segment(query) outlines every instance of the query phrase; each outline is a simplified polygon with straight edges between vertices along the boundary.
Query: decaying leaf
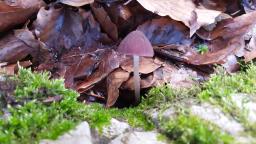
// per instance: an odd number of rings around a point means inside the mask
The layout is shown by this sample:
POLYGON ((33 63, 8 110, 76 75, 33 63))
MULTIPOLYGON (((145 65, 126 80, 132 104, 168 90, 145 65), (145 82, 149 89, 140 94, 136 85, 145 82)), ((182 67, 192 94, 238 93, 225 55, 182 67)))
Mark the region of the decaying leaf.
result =
MULTIPOLYGON (((161 63, 156 63, 155 64, 154 59, 150 58, 141 57, 139 67, 139 72, 143 74, 148 74, 154 71, 160 67, 161 67, 161 63)), ((130 73, 133 72, 133 61, 131 57, 130 57, 127 59, 121 64, 121 68, 126 71, 130 73)))
POLYGON ((76 86, 76 90, 81 93, 86 91, 89 88, 103 79, 107 77, 109 73, 110 73, 114 70, 119 67, 120 63, 120 58, 115 51, 111 50, 107 51, 106 52, 101 60, 101 61, 97 70, 91 75, 83 80, 83 82, 82 82, 76 86))
POLYGON ((256 1, 254 0, 242 0, 241 2, 243 6, 246 13, 252 12, 256 10, 256 1))
POLYGON ((255 34, 250 40, 250 41, 247 46, 247 48, 244 55, 245 61, 246 62, 248 62, 256 58, 256 39, 255 34))
POLYGON ((27 29, 23 29, 19 30, 16 30, 13 35, 11 32, 10 34, 2 39, 0 39, 0 62, 3 62, 14 63, 20 60, 21 60, 30 54, 31 55, 36 57, 39 51, 39 43, 35 38, 31 31, 30 31, 27 29))
MULTIPOLYGON (((1 0, 0 5, 0 64, 5 63, 4 67, 13 75, 17 70, 17 61, 21 61, 20 66, 29 66, 38 71, 50 71, 53 78, 64 77, 66 88, 72 88, 81 94, 80 100, 85 101, 90 100, 105 102, 107 107, 118 106, 115 101, 127 98, 132 101, 134 97, 132 91, 134 91, 133 62, 130 57, 122 55, 116 51, 123 38, 133 31, 137 32, 143 35, 142 41, 149 40, 154 48, 154 58, 147 58, 141 57, 139 71, 141 75, 140 85, 143 90, 166 83, 177 88, 190 87, 195 84, 195 80, 204 80, 203 74, 209 74, 214 64, 221 64, 229 73, 238 69, 238 58, 243 58, 247 62, 256 58, 256 31, 251 29, 256 25, 255 1, 243 0, 137 0, 130 1, 118 0, 16 0, 1 0), (25 23, 26 28, 9 32, 9 29, 21 26, 25 23), (248 31, 253 31, 248 37, 248 31), (48 2, 46 7, 43 1, 48 2)), ((137 38, 133 36, 129 38, 135 40, 133 44, 129 40, 123 45, 128 45, 136 50, 141 50, 140 42, 135 43, 137 38)), ((59 96, 53 96, 41 101, 48 103, 61 100, 59 96)), ((0 72, 3 69, 1 65, 0 72)))
POLYGON ((231 19, 224 20, 218 24, 216 28, 211 32, 203 31, 199 31, 198 35, 202 38, 206 40, 210 40, 208 46, 210 50, 208 53, 201 55, 194 52, 188 52, 185 57, 187 57, 188 62, 197 65, 202 65, 218 63, 220 64, 225 62, 225 58, 226 58, 230 55, 236 54, 239 58, 240 57, 244 55, 244 37, 246 33, 252 29, 255 24, 256 12, 252 12, 254 13, 245 14, 241 16, 231 19))
POLYGON ((79 7, 84 5, 89 4, 94 2, 94 0, 60 0, 61 3, 66 4, 72 6, 79 7))
MULTIPOLYGON (((153 86, 154 86, 154 84, 156 80, 155 78, 154 80, 154 76, 153 73, 151 73, 147 75, 143 75, 142 74, 143 78, 141 78, 140 84, 140 88, 142 89, 149 88, 153 86)), ((135 86, 134 85, 134 78, 133 76, 131 77, 122 85, 122 89, 129 90, 135 91, 134 90, 135 86)))
POLYGON ((104 56, 105 53, 106 55, 106 51, 104 50, 98 50, 92 53, 82 54, 84 55, 75 57, 76 59, 68 68, 66 73, 65 74, 65 86, 69 88, 74 88, 76 79, 77 80, 80 80, 90 76, 95 70, 98 67, 101 60, 104 56))
POLYGON ((109 35, 112 40, 117 41, 118 39, 118 32, 117 27, 111 20, 107 13, 102 6, 94 4, 92 4, 91 7, 94 14, 96 18, 99 22, 103 30, 109 35))
POLYGON ((137 0, 144 8, 148 10, 161 16, 168 16, 175 20, 180 21, 181 21, 187 26, 190 28, 190 36, 191 36, 202 26, 211 24, 215 22, 216 17, 218 17, 221 13, 220 11, 210 10, 209 9, 197 8, 195 4, 194 4, 192 0, 178 0, 180 1, 172 0, 156 0, 158 1, 152 0, 137 0))
POLYGON ((14 64, 0 63, 0 75, 3 74, 9 75, 13 75, 17 73, 19 68, 19 66, 26 68, 32 65, 31 61, 21 61, 21 62, 14 64))
POLYGON ((15 26, 25 23, 28 19, 38 11, 44 4, 43 0, 13 0, 11 1, 7 0, 3 0, 1 1, 0 2, 0 18, 1 16, 0 25, 0 32, 2 32, 14 27, 15 26))
POLYGON ((122 84, 127 80, 128 80, 129 76, 130 73, 125 71, 121 69, 118 69, 116 70, 111 73, 110 74, 107 78, 107 86, 108 98, 106 104, 107 107, 110 107, 114 105, 116 101, 119 96, 119 89, 122 84))
POLYGON ((189 45, 192 43, 190 38, 189 37, 189 30, 186 26, 179 22, 173 20, 167 17, 161 17, 163 18, 154 19, 146 21, 144 24, 141 25, 136 29, 141 31, 145 34, 152 44, 153 45, 159 45, 161 46, 173 44, 189 45))
POLYGON ((117 28, 118 28, 119 36, 125 37, 128 33, 134 30, 140 25, 144 22, 153 18, 157 16, 157 15, 148 11, 141 6, 137 1, 134 0, 129 3, 130 4, 124 5, 118 5, 114 4, 109 6, 105 6, 104 8, 107 12, 113 23, 116 24, 117 28))
POLYGON ((41 41, 45 43, 46 47, 51 51, 56 54, 56 56, 60 55, 64 52, 73 48, 79 47, 81 52, 87 51, 87 50, 95 47, 100 48, 101 45, 102 35, 99 25, 94 19, 91 13, 83 10, 74 10, 68 7, 50 7, 49 9, 41 8, 38 14, 36 21, 34 22, 35 32, 37 36, 41 41))

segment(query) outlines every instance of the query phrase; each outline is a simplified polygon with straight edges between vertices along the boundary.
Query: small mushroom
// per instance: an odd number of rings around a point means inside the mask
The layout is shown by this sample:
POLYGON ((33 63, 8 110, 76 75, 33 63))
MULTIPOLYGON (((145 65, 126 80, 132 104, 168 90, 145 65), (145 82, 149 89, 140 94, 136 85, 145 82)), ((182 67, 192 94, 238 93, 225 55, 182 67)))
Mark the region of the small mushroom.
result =
POLYGON ((139 67, 139 63, 140 59, 139 58, 140 56, 147 57, 153 57, 154 55, 153 47, 152 46, 150 42, 144 34, 144 33, 141 32, 136 30, 137 31, 133 31, 130 33, 123 39, 118 48, 117 51, 122 54, 129 55, 133 56, 134 76, 134 80, 135 96, 135 103, 138 104, 140 100, 140 84, 139 67))

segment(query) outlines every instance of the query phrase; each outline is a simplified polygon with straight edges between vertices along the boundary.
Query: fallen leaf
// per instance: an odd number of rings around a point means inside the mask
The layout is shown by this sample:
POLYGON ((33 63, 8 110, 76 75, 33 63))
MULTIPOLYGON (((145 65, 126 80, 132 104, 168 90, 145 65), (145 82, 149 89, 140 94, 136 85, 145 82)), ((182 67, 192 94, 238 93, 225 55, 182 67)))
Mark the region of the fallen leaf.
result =
POLYGON ((211 10, 199 8, 196 7, 192 0, 178 0, 180 1, 172 0, 157 0, 159 1, 151 0, 137 0, 144 8, 148 10, 161 16, 168 16, 175 20, 180 21, 181 21, 187 26, 190 28, 190 36, 191 36, 202 26, 211 24, 215 22, 216 17, 217 17, 222 13, 219 11, 211 10))
POLYGON ((232 73, 237 72, 240 68, 240 63, 239 65, 237 57, 233 55, 229 55, 226 59, 224 64, 221 65, 224 67, 227 72, 232 73))
POLYGON ((190 41, 192 41, 189 36, 189 30, 186 26, 179 22, 173 20, 167 17, 161 17, 161 18, 149 20, 147 21, 143 24, 138 27, 137 30, 141 31, 145 34, 152 44, 153 45, 158 45, 162 46, 163 45, 178 44, 185 45, 189 45, 193 42, 190 41))
POLYGON ((186 54, 186 56, 187 62, 196 65, 218 64, 222 64, 224 63, 226 58, 230 55, 235 55, 241 58, 244 54, 244 47, 245 49, 244 38, 245 34, 252 29, 255 24, 256 12, 252 12, 254 13, 250 13, 242 15, 233 19, 234 18, 224 20, 220 22, 212 32, 208 32, 201 29, 198 33, 199 36, 204 39, 209 41, 208 47, 209 47, 210 52, 207 53, 202 55, 196 53, 191 51, 186 54))
POLYGON ((91 75, 83 80, 83 82, 82 82, 76 86, 76 90, 80 93, 84 92, 100 81, 105 78, 114 70, 119 67, 120 63, 120 58, 115 51, 111 50, 106 51, 106 52, 101 60, 101 61, 97 70, 91 75))
POLYGON ((20 30, 16 30, 14 34, 11 33, 2 39, 0 41, 0 62, 3 62, 14 63, 20 60, 21 60, 30 54, 36 58, 39 58, 35 56, 38 54, 40 45, 39 44, 39 43, 35 38, 31 31, 30 31, 27 29, 22 29, 20 30))
POLYGON ((20 66, 24 68, 26 68, 32 65, 31 61, 22 61, 17 64, 12 64, 1 66, 0 65, 0 69, 2 68, 4 70, 5 74, 9 75, 13 75, 17 73, 19 69, 19 65, 20 66))
POLYGON ((96 19, 98 20, 103 30, 109 35, 112 40, 117 41, 118 39, 118 33, 117 26, 113 23, 108 15, 108 14, 105 10, 101 5, 93 4, 92 3, 91 7, 96 19))
POLYGON ((155 17, 157 17, 157 15, 148 11, 144 8, 136 1, 134 1, 136 0, 132 1, 126 5, 118 4, 112 4, 109 6, 105 6, 104 8, 108 14, 114 24, 117 26, 118 30, 119 36, 124 37, 129 33, 134 30, 140 25, 144 22, 151 19, 155 17))
POLYGON ((245 50, 245 45, 244 38, 247 32, 251 30, 255 23, 254 19, 256 18, 256 12, 252 12, 254 13, 245 14, 235 18, 226 19, 218 23, 216 27, 212 31, 208 31, 202 28, 197 32, 198 36, 204 40, 205 44, 209 50, 206 54, 199 54, 194 48, 190 46, 178 45, 169 45, 162 47, 155 48, 155 53, 172 59, 185 62, 189 64, 198 65, 224 64, 227 60, 228 56, 233 55, 240 57, 244 56, 245 50))
POLYGON ((240 4, 241 4, 240 0, 194 0, 194 3, 199 6, 198 7, 202 8, 200 7, 207 9, 215 10, 224 12, 233 16, 234 15, 235 15, 241 11, 241 9, 240 4))
MULTIPOLYGON (((161 67, 161 64, 157 63, 154 62, 154 59, 150 58, 141 57, 140 60, 139 68, 139 72, 143 74, 148 74, 154 71, 160 67, 161 67)), ((121 68, 126 71, 130 73, 133 72, 133 60, 130 56, 128 59, 121 64, 121 68)))
POLYGON ((89 4, 94 2, 94 0, 60 0, 61 3, 76 7, 78 7, 89 4))
POLYGON ((76 11, 69 7, 57 7, 57 9, 53 6, 48 9, 42 7, 39 12, 36 20, 34 23, 34 31, 37 36, 56 57, 60 57, 64 53, 74 48, 79 48, 81 53, 82 53, 92 48, 101 48, 101 38, 102 34, 98 23, 94 19, 91 13, 80 9, 76 11))
POLYGON ((119 89, 122 84, 127 80, 128 80, 129 76, 130 73, 125 71, 121 69, 118 69, 116 70, 111 73, 110 74, 107 78, 107 88, 108 96, 106 106, 109 107, 113 106, 117 100, 119 96, 119 89))
POLYGON ((69 88, 74 88, 76 79, 77 80, 80 80, 90 76, 98 67, 101 60, 104 56, 105 53, 106 55, 106 50, 98 50, 92 53, 83 54, 82 56, 78 57, 76 57, 77 60, 72 63, 67 70, 66 74, 65 75, 65 86, 69 88))
POLYGON ((252 12, 256 10, 256 1, 254 0, 242 0, 241 2, 243 6, 246 13, 248 13, 252 12))
POLYGON ((254 36, 253 36, 250 41, 248 45, 244 55, 245 61, 246 62, 248 62, 256 58, 256 37, 254 36))
POLYGON ((13 0, 11 1, 7 0, 4 0, 0 1, 0 18, 1 16, 0 24, 0 32, 2 32, 8 30, 13 27, 24 23, 40 9, 40 7, 44 6, 44 4, 43 0, 13 0))
MULTIPOLYGON (((154 79, 154 77, 153 73, 152 73, 145 75, 140 75, 144 77, 142 79, 141 77, 140 84, 140 88, 142 89, 149 88, 155 85, 154 84, 154 83, 156 79, 154 79)), ((134 91, 135 87, 134 86, 134 78, 133 76, 131 77, 122 85, 122 89, 129 90, 130 90, 134 91)))

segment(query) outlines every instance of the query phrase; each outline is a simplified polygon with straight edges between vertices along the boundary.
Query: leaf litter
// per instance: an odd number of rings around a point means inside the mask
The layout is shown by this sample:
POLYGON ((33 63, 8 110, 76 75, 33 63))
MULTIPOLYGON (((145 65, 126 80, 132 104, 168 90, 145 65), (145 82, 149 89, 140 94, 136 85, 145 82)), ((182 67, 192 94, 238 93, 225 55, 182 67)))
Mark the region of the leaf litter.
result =
MULTIPOLYGON (((139 71, 141 75, 141 89, 145 90, 151 87, 167 83, 176 87, 188 87, 207 77, 213 70, 214 65, 221 64, 227 71, 232 72, 239 70, 238 60, 243 59, 246 63, 256 58, 255 33, 256 3, 246 1, 232 0, 182 0, 178 1, 172 0, 99 0, 61 0, 57 1, 47 0, 2 0, 0 4, 0 57, 1 69, 6 69, 10 75, 17 72, 18 68, 17 62, 24 67, 31 67, 36 71, 50 71, 52 78, 60 77, 65 79, 65 86, 75 90, 81 94, 81 99, 85 99, 89 102, 100 99, 108 108, 117 105, 119 99, 127 98, 132 100, 135 96, 125 92, 134 90, 133 75, 133 66, 132 57, 117 53, 117 48, 124 38, 131 32, 135 30, 142 32, 152 44, 155 53, 154 58, 142 57, 140 62, 139 71), (201 46, 205 49, 198 50, 201 46)), ((46 102, 60 100, 59 96, 49 96, 46 102)))

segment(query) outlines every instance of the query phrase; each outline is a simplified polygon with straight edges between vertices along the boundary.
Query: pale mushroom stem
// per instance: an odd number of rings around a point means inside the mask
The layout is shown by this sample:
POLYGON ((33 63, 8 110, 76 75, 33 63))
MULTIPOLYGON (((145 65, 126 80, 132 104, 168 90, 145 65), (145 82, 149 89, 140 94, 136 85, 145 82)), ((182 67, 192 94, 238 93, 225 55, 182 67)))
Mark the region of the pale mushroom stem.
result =
POLYGON ((139 63, 140 59, 139 56, 135 55, 133 55, 133 59, 134 71, 134 81, 135 97, 135 102, 136 104, 139 103, 140 99, 140 82, 139 67, 139 63))

